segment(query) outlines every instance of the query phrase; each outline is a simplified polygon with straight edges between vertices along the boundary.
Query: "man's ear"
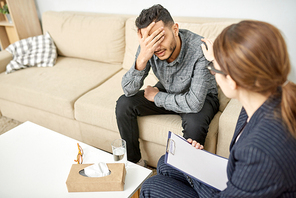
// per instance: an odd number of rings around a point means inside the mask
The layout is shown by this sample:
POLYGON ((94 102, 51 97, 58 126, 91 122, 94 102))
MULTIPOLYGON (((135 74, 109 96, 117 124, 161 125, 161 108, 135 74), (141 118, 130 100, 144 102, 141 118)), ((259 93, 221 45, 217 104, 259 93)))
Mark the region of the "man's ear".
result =
POLYGON ((174 23, 172 27, 173 32, 175 37, 178 37, 179 30, 179 26, 178 23, 174 23))
POLYGON ((141 29, 138 28, 137 34, 138 32, 138 37, 140 38, 144 37, 142 35, 141 29))
POLYGON ((237 88, 237 83, 232 79, 230 75, 228 75, 226 76, 227 82, 229 86, 232 90, 236 90, 237 88))

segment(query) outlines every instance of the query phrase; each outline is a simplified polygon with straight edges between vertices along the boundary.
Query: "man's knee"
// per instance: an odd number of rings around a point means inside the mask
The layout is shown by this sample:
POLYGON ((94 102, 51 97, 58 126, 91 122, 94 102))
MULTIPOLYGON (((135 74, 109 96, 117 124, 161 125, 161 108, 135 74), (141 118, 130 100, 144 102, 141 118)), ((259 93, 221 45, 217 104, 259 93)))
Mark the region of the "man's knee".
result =
POLYGON ((202 144, 204 144, 207 133, 209 128, 210 120, 205 119, 204 117, 199 117, 191 116, 185 115, 187 116, 183 116, 182 121, 183 133, 184 133, 183 137, 187 139, 190 138, 197 141, 202 144))
POLYGON ((209 125, 211 120, 204 117, 188 116, 186 116, 182 118, 182 125, 184 130, 187 131, 202 131, 207 132, 209 125))
POLYGON ((117 101, 116 104, 116 117, 119 117, 123 115, 127 112, 129 108, 131 108, 133 103, 130 97, 126 97, 125 95, 121 95, 117 101))

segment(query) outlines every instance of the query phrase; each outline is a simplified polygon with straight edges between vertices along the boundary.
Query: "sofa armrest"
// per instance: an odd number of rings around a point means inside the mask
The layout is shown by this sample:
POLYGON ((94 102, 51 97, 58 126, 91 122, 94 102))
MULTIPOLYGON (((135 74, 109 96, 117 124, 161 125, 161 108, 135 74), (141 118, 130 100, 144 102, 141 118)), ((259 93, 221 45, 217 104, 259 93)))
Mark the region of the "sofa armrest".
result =
POLYGON ((13 59, 13 55, 7 51, 6 50, 2 50, 0 53, 0 73, 4 72, 5 70, 6 72, 6 67, 9 62, 13 59))
POLYGON ((242 106, 239 101, 235 99, 231 99, 230 101, 221 115, 219 121, 218 137, 217 144, 217 155, 227 158, 229 157, 229 149, 230 143, 232 139, 236 125, 242 106))

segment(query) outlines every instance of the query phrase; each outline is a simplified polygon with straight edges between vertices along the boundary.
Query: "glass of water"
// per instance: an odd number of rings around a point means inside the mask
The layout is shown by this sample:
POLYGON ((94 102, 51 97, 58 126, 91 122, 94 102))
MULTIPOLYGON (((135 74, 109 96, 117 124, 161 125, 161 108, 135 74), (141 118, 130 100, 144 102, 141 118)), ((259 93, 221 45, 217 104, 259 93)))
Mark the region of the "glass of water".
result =
POLYGON ((127 160, 126 149, 126 141, 122 139, 117 139, 113 141, 111 145, 112 147, 113 156, 115 164, 116 163, 124 163, 126 167, 127 160))

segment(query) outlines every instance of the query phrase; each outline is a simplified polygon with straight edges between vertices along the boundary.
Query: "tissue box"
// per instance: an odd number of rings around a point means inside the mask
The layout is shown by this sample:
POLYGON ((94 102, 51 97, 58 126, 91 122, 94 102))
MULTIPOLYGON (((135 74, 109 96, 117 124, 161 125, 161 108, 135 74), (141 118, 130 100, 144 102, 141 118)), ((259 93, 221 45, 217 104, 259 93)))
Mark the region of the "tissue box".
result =
POLYGON ((103 177, 88 177, 80 175, 79 172, 88 166, 89 166, 93 164, 73 164, 72 166, 66 182, 67 188, 68 188, 68 192, 85 192, 108 191, 123 191, 124 189, 125 178, 126 172, 124 163, 107 163, 107 165, 110 171, 111 171, 110 175, 103 177))

